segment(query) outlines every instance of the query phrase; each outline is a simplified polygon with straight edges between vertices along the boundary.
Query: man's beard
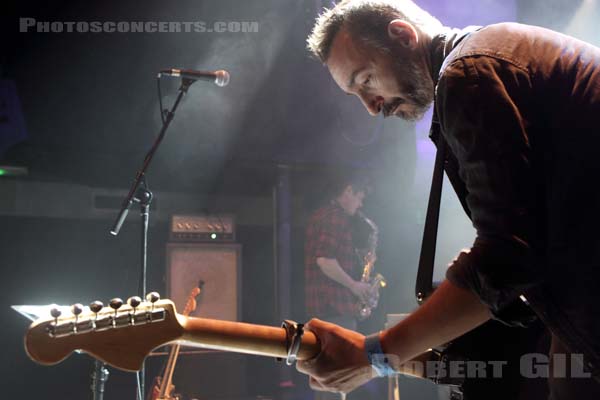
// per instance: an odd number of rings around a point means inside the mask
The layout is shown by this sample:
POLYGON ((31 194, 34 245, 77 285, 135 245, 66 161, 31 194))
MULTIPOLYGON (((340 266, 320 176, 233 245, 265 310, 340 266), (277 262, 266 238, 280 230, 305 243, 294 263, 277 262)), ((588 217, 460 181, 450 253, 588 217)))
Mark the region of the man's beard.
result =
POLYGON ((399 104, 405 103, 410 106, 410 110, 398 110, 394 115, 408 121, 416 121, 421 119, 430 107, 434 99, 434 89, 432 80, 427 69, 413 61, 395 62, 395 74, 400 84, 400 80, 407 83, 400 88, 404 95, 405 99, 397 99, 383 107, 390 111, 394 110, 399 104))

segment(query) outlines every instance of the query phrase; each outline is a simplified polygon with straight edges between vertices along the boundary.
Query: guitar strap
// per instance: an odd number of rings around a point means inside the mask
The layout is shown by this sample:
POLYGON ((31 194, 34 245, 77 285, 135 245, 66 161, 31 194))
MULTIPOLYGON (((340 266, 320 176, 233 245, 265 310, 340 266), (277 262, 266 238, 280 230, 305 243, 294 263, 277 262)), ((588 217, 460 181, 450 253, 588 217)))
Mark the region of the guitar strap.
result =
POLYGON ((415 292, 418 303, 421 304, 433 291, 433 279, 437 234, 442 190, 446 147, 446 143, 440 131, 439 123, 434 118, 432 125, 430 134, 431 138, 437 141, 437 150, 434 167, 432 181, 426 216, 419 260, 415 292))
MULTIPOLYGON (((441 132, 441 128, 434 108, 432 123, 430 133, 430 138, 437 144, 437 150, 430 193, 427 210, 418 268, 415 292, 419 305, 434 291, 433 278, 438 224, 444 173, 444 166, 447 161, 446 158, 447 144, 441 132)), ((447 36, 437 45, 441 47, 441 59, 437 60, 440 64, 440 70, 433 72, 440 74, 451 51, 459 45, 463 39, 471 33, 482 29, 478 26, 469 26, 460 31, 455 31, 447 36)))

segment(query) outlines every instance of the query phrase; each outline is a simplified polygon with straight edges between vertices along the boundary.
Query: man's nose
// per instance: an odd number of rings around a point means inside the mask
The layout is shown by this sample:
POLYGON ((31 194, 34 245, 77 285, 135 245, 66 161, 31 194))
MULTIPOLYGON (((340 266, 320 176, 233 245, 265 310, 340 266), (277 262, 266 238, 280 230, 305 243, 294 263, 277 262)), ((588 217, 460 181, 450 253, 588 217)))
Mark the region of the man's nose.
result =
POLYGON ((365 108, 366 108, 370 115, 377 116, 382 110, 384 103, 384 99, 380 96, 371 96, 364 94, 359 94, 359 97, 365 108))

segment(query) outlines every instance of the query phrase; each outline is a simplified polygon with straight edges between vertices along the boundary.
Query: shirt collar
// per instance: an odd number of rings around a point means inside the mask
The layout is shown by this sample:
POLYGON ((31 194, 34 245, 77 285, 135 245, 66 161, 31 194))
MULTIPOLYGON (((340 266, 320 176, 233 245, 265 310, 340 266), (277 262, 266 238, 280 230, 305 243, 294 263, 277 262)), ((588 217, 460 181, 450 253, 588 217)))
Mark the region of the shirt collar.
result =
POLYGON ((440 73, 445 60, 450 53, 467 35, 482 28, 478 26, 469 26, 463 29, 460 29, 444 27, 442 31, 437 35, 433 37, 430 45, 431 71, 432 77, 436 86, 439 79, 440 73))

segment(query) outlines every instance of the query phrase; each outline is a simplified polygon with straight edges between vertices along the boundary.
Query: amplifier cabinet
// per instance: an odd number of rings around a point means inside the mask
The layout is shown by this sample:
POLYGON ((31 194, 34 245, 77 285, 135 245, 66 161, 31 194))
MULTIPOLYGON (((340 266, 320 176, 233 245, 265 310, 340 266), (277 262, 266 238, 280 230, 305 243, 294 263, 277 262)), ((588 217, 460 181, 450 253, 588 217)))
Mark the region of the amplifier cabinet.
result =
POLYGON ((235 217, 231 214, 216 214, 214 215, 172 215, 171 217, 169 233, 170 241, 195 242, 235 242, 235 217))
POLYGON ((166 255, 167 264, 166 275, 167 293, 169 297, 176 305, 178 312, 182 312, 192 289, 198 285, 200 281, 204 282, 201 294, 197 297, 197 308, 190 316, 233 321, 241 320, 242 275, 241 268, 241 245, 234 243, 185 243, 168 243, 166 255))

